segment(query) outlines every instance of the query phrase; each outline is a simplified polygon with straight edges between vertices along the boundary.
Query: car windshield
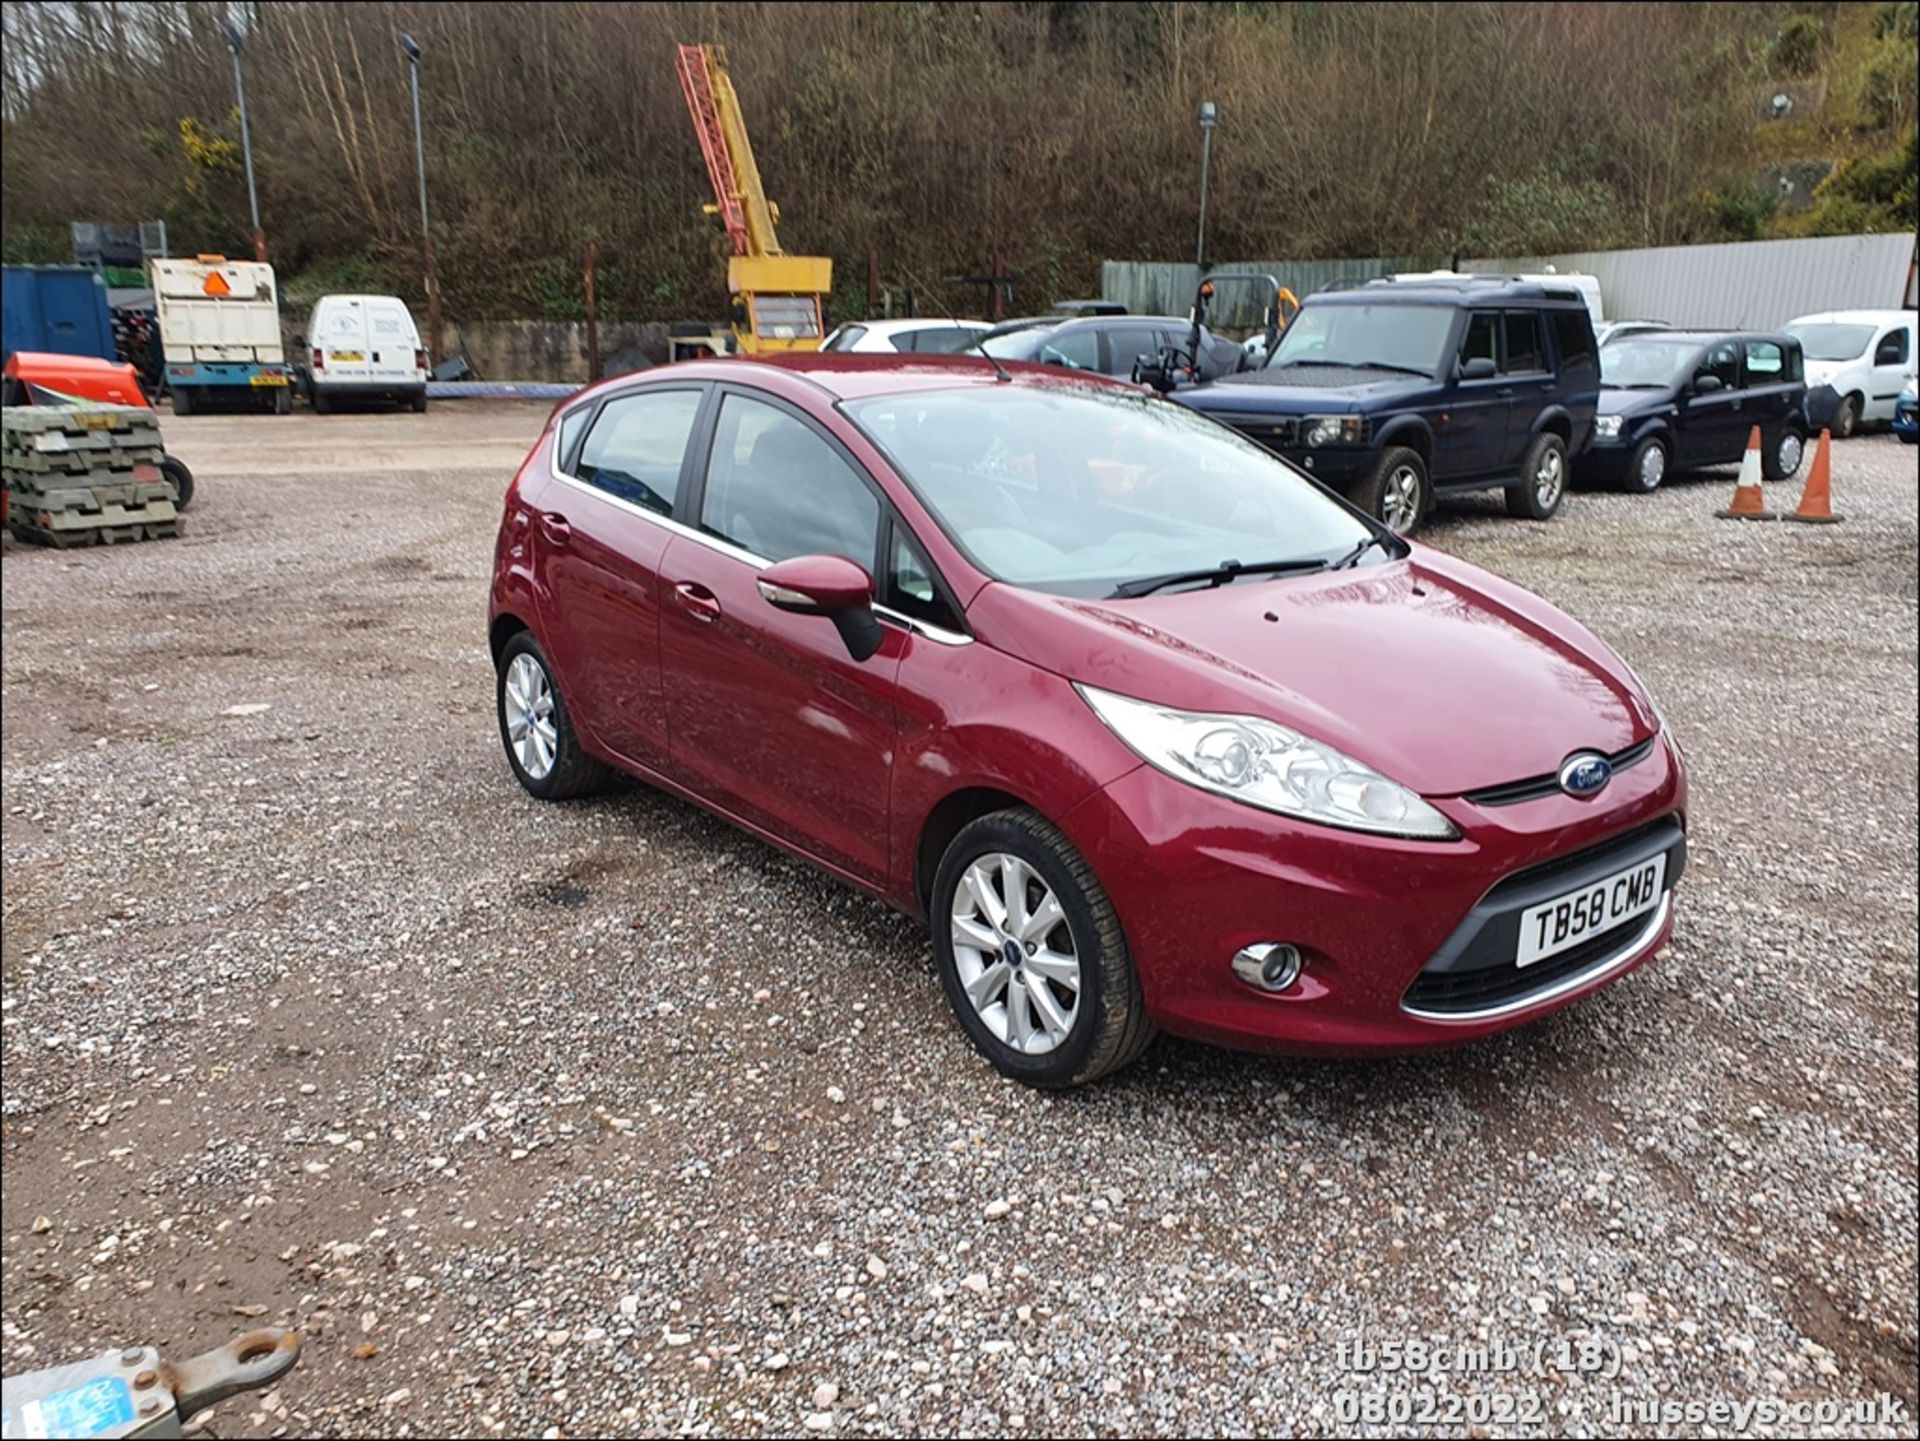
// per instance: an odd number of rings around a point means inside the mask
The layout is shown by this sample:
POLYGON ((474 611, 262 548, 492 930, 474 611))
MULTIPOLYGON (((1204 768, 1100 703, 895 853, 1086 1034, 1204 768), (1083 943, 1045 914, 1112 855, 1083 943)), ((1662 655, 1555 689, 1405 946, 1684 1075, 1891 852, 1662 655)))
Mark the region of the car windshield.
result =
POLYGON ((1440 371, 1454 310, 1444 306, 1389 304, 1334 304, 1318 306, 1309 303, 1286 328, 1268 365, 1276 369, 1299 364, 1402 370, 1433 377, 1440 371))
POLYGON ((1818 361, 1843 361, 1857 358, 1864 353, 1874 333, 1872 326, 1831 323, 1810 323, 1787 326, 1786 331, 1800 341, 1806 358, 1818 361))
POLYGON ((1374 534, 1365 524, 1267 451, 1189 410, 1153 396, 1081 386, 1022 384, 880 396, 844 403, 843 410, 883 450, 953 541, 986 573, 1010 584, 1072 596, 1108 596, 1123 584, 1239 562, 1245 566, 1338 559, 1374 534))
POLYGON ((1669 388, 1688 374, 1699 349, 1698 343, 1663 339, 1641 334, 1611 341, 1601 347, 1599 354, 1603 388, 1616 389, 1649 388, 1669 388))

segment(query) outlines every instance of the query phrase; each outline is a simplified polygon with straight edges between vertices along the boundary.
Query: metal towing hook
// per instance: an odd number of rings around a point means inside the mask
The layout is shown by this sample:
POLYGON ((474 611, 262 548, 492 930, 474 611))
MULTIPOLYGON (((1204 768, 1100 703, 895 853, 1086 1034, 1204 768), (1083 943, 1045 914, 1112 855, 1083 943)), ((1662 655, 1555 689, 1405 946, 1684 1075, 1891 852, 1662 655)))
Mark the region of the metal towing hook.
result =
POLYGON ((4 1379, 4 1441, 31 1438, 159 1438, 182 1436, 184 1421, 229 1396, 270 1385, 288 1372, 300 1358, 299 1335, 286 1328, 268 1327, 247 1332, 222 1345, 181 1363, 166 1362, 153 1347, 131 1347, 74 1364, 46 1369, 4 1379))

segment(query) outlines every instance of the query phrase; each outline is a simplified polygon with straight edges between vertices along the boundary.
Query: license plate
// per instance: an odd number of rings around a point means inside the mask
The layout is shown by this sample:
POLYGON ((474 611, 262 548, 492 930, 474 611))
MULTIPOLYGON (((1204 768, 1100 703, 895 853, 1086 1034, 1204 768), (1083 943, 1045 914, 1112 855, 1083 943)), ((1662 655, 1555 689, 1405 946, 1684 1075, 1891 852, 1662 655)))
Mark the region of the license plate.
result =
POLYGON ((356 350, 352 351, 332 351, 328 352, 329 359, 336 362, 351 362, 355 363, 364 362, 366 356, 363 352, 356 350))
POLYGON ((289 382, 285 375, 264 373, 252 375, 250 384, 257 387, 272 387, 276 386, 285 387, 289 382))
POLYGON ((1525 910, 1521 915, 1516 967, 1526 967, 1581 943, 1657 906, 1662 892, 1666 859, 1665 852, 1574 891, 1525 910))

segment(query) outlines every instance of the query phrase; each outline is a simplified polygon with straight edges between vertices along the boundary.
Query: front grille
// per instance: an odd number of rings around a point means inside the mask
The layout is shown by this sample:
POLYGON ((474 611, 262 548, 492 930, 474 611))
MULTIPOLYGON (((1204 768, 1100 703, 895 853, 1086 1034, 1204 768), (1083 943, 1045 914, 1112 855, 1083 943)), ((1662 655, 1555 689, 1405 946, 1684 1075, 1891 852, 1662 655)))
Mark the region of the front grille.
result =
POLYGON ((1290 417, 1277 417, 1255 414, 1220 414, 1217 418, 1257 443, 1270 449, 1292 448, 1297 442, 1297 419, 1290 417))
POLYGON ((1466 971, 1422 973, 1404 995, 1403 1004, 1410 1009, 1439 1014, 1476 1012, 1510 1003, 1544 990, 1598 962, 1624 944, 1649 923, 1649 915, 1643 914, 1550 958, 1523 969, 1511 964, 1466 971))
MULTIPOLYGON (((1510 805, 1561 793, 1557 772, 1502 784, 1464 793, 1463 798, 1480 806, 1499 806, 1510 805)), ((1651 754, 1657 736, 1651 736, 1641 742, 1606 757, 1615 773, 1637 764, 1651 754)))

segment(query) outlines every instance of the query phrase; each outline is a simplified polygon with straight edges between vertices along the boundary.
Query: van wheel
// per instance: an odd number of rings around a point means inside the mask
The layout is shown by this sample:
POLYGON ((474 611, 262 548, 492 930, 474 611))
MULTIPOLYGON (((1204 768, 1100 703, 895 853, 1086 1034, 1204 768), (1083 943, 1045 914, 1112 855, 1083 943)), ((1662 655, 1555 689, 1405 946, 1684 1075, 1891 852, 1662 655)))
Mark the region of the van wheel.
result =
POLYGON ((316 386, 311 393, 311 404, 315 414, 331 414, 332 403, 328 396, 316 386))
POLYGON ((193 407, 190 389, 185 388, 175 388, 172 392, 172 405, 174 415, 178 417, 191 416, 193 407))
POLYGON ((280 416, 290 415, 292 411, 292 403, 293 399, 291 387, 276 388, 273 405, 273 413, 280 416))
POLYGON ((1520 478, 1505 488, 1505 502, 1509 514, 1521 518, 1544 520, 1551 518, 1557 511, 1565 494, 1567 469, 1565 442, 1556 434, 1543 431, 1535 436, 1524 454, 1520 468, 1520 478))
POLYGON ((935 960, 950 1004, 972 1042, 1004 1075, 1031 1086, 1050 1090, 1081 1085, 1120 1069, 1137 1058, 1155 1034, 1117 915, 1090 867, 1056 826, 1027 809, 1008 809, 982 817, 963 828, 942 856, 928 905, 935 960))
POLYGON ((1863 411, 1863 398, 1857 394, 1850 394, 1843 401, 1836 412, 1832 426, 1833 439, 1847 439, 1852 437, 1860 423, 1863 411))
POLYGON ((1431 505, 1430 485, 1426 466, 1418 452, 1406 447, 1390 447, 1382 455, 1372 474, 1357 484, 1349 494, 1355 504, 1400 535, 1414 534, 1431 505))
POLYGON ((175 506, 177 511, 184 511, 190 505, 194 492, 194 482, 190 470, 176 458, 164 455, 159 467, 163 476, 172 486, 175 492, 175 506))
POLYGON ((412 411, 417 414, 424 414, 428 408, 428 397, 424 388, 412 396, 410 402, 412 411))

